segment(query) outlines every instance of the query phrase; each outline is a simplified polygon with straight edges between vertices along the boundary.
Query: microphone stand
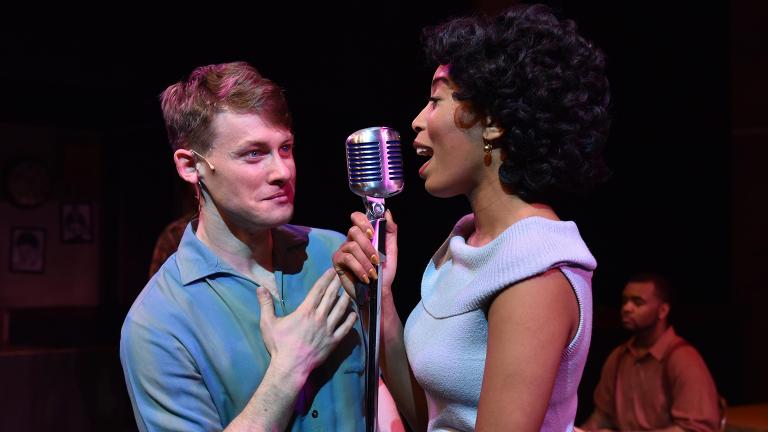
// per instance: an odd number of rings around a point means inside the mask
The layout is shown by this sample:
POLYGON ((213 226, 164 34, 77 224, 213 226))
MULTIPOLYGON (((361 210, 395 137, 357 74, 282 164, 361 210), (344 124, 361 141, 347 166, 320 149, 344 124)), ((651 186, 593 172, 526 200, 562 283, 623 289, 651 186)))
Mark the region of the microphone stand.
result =
POLYGON ((379 361, 381 297, 382 263, 386 260, 385 252, 386 222, 384 215, 385 210, 383 198, 379 198, 364 196, 363 200, 366 208, 366 214, 369 221, 373 226, 374 230, 372 242, 380 257, 377 269, 378 278, 368 284, 356 283, 356 299, 358 306, 368 305, 368 324, 365 330, 367 342, 365 376, 365 405, 366 432, 377 432, 378 402, 379 361))
POLYGON ((363 331, 364 344, 366 348, 365 389, 365 402, 366 432, 377 432, 379 365, 379 357, 382 265, 386 259, 385 236, 386 231, 384 198, 395 195, 403 189, 402 155, 400 147, 400 136, 398 132, 388 127, 372 127, 359 130, 350 135, 346 141, 347 164, 350 188, 354 193, 362 197, 367 212, 367 218, 374 229, 372 243, 379 256, 378 270, 379 278, 367 284, 356 283, 356 302, 361 315, 366 302, 368 307, 368 323, 363 331))

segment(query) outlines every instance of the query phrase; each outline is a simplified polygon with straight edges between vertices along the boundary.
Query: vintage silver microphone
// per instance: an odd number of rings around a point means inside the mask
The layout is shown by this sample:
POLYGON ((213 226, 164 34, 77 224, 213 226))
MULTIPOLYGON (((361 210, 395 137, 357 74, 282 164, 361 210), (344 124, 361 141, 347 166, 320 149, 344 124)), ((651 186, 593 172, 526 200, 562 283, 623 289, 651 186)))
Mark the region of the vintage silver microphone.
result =
POLYGON ((365 392, 366 432, 373 432, 377 430, 378 398, 380 314, 381 306, 381 285, 382 265, 386 259, 385 235, 386 231, 385 208, 385 199, 402 191, 404 184, 404 176, 399 132, 387 127, 370 127, 353 132, 346 140, 346 152, 349 184, 351 191, 362 197, 368 219, 374 228, 372 243, 379 253, 380 258, 377 273, 381 276, 368 284, 356 283, 356 300, 359 306, 368 305, 369 316, 366 340, 366 361, 365 392))

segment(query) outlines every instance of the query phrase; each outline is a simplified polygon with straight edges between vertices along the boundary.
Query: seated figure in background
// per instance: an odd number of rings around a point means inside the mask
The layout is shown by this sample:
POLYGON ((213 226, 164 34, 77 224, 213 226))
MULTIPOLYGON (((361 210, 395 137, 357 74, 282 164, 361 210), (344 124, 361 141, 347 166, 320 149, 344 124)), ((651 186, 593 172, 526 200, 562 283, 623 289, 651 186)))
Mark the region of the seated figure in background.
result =
POLYGON ((655 274, 639 274, 630 278, 623 291, 621 314, 623 326, 633 334, 630 339, 612 351, 603 366, 600 380, 594 394, 595 410, 582 427, 586 430, 679 431, 718 431, 721 427, 720 400, 712 377, 701 355, 692 345, 677 335, 668 320, 672 305, 672 291, 667 279, 655 274))

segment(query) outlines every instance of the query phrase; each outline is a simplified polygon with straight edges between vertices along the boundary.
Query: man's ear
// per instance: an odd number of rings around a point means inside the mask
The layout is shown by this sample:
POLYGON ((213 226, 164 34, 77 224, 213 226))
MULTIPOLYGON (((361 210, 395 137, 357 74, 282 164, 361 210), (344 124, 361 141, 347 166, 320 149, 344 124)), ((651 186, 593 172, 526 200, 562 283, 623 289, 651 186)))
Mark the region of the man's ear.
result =
POLYGON ((200 176, 197 166, 197 161, 192 152, 186 149, 179 149, 174 152, 174 162, 179 176, 185 181, 194 185, 197 185, 200 176))
POLYGON ((504 131, 490 116, 487 116, 485 120, 486 125, 483 131, 483 138, 487 141, 492 141, 499 138, 503 135, 504 131))
POLYGON ((669 314, 670 310, 670 305, 665 302, 660 305, 658 312, 659 318, 662 319, 666 320, 669 314))

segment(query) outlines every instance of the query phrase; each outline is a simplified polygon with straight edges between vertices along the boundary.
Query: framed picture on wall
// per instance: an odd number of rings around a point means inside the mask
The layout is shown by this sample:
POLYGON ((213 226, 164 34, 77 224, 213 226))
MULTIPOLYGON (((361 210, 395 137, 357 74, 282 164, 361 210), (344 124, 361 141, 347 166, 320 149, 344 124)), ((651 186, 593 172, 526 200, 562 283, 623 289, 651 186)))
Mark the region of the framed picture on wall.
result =
POLYGON ((24 273, 43 273, 45 262, 46 232, 44 228, 12 227, 10 238, 10 264, 9 268, 11 272, 24 273))
POLYGON ((61 241, 66 244, 89 243, 93 242, 93 227, 92 208, 90 203, 62 203, 60 207, 60 213, 61 241))

